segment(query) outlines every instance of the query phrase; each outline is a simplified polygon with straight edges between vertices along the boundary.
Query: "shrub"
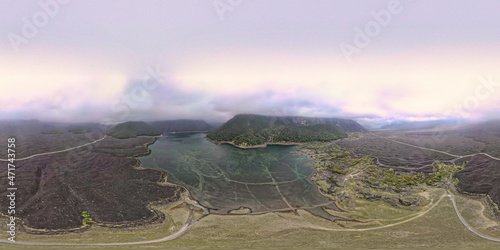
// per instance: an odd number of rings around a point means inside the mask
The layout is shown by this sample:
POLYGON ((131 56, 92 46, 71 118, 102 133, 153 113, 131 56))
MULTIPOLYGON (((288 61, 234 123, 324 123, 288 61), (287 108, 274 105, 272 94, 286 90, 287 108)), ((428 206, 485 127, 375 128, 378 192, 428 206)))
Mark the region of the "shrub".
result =
POLYGON ((333 172, 331 173, 342 174, 344 173, 339 169, 335 169, 331 171, 333 172))
POLYGON ((94 222, 89 216, 87 211, 83 211, 82 214, 82 215, 84 218, 82 221, 84 225, 88 225, 91 226, 94 222))

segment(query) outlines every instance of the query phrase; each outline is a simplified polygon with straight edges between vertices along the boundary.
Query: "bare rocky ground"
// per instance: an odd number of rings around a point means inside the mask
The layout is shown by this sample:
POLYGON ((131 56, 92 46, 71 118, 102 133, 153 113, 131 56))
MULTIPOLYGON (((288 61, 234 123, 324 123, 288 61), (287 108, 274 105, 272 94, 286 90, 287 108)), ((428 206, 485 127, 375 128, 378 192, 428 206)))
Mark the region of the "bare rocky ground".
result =
POLYGON ((413 195, 426 186, 444 186, 440 182, 450 171, 451 167, 456 166, 452 173, 457 188, 462 194, 486 196, 491 203, 491 207, 500 215, 498 208, 500 201, 500 166, 498 144, 500 140, 500 122, 488 122, 483 124, 469 125, 461 127, 449 127, 429 130, 399 131, 379 131, 369 134, 363 134, 343 140, 327 144, 311 144, 302 146, 307 153, 321 161, 314 163, 316 172, 312 179, 316 182, 325 193, 342 198, 354 194, 367 200, 382 200, 394 206, 418 205, 422 200, 413 195), (436 150, 427 150, 419 147, 431 148, 436 150))
POLYGON ((460 165, 465 163, 465 169, 455 174, 455 176, 459 181, 457 186, 462 193, 476 195, 487 195, 497 208, 500 203, 500 169, 500 161, 484 155, 487 154, 495 158, 500 158, 500 120, 494 120, 480 123, 461 125, 462 126, 441 127, 425 130, 403 131, 380 131, 376 134, 403 142, 418 146, 431 148, 460 156, 475 155, 457 159, 455 163, 460 165), (479 153, 483 154, 474 155, 479 153))
MULTIPOLYGON (((82 227, 82 212, 87 211, 96 224, 111 226, 129 226, 163 220, 164 215, 148 207, 151 202, 167 202, 179 199, 182 187, 164 186, 159 184, 165 177, 163 173, 155 170, 137 169, 141 163, 134 157, 150 153, 147 145, 154 142, 155 137, 141 137, 123 140, 106 137, 105 139, 90 145, 61 153, 39 156, 24 160, 15 161, 16 211, 16 216, 21 219, 25 231, 37 233, 63 232, 82 227)), ((103 137, 104 134, 96 124, 79 124, 74 132, 68 131, 75 128, 75 124, 50 124, 33 121, 26 122, 1 122, 0 127, 0 138, 7 144, 7 138, 12 137, 16 138, 16 158, 20 159, 35 154, 56 151, 88 143, 103 137)), ((7 162, 3 161, 0 164, 0 175, 3 180, 0 183, 0 213, 7 214, 7 162)), ((6 158, 6 150, 0 154, 2 159, 6 158)))

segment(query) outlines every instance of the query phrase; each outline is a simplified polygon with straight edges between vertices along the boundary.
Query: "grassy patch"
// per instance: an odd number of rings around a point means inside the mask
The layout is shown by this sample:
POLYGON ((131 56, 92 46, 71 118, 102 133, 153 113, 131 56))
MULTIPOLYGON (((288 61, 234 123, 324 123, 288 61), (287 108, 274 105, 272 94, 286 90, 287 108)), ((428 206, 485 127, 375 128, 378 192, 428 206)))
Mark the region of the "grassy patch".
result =
MULTIPOLYGON (((133 246, 105 247, 70 247, 66 249, 149 249, 153 248, 190 249, 196 248, 211 249, 267 249, 271 248, 282 249, 311 249, 320 248, 324 249, 383 248, 420 248, 424 249, 445 248, 498 249, 499 244, 486 241, 472 235, 461 225, 456 216, 450 201, 446 196, 436 207, 422 217, 400 225, 382 229, 367 231, 329 231, 323 229, 328 228, 343 229, 337 224, 314 216, 307 212, 299 210, 298 214, 290 213, 270 213, 259 215, 235 215, 231 216, 217 215, 208 215, 184 235, 173 241, 145 245, 133 246)), ((161 238, 173 231, 170 227, 178 228, 183 222, 186 217, 186 210, 182 206, 168 210, 169 222, 164 225, 147 229, 102 229, 103 231, 91 231, 84 233, 55 236, 28 236, 32 239, 39 241, 41 237, 46 238, 45 242, 75 242, 77 237, 81 238, 78 242, 84 241, 101 242, 105 240, 112 241, 130 241, 141 239, 161 238)), ((6 249, 61 249, 58 247, 1 245, 6 249)), ((435 190, 426 194, 432 197, 441 195, 443 190, 435 190)), ((391 209, 387 209, 387 216, 391 214, 391 209)), ((366 205, 376 208, 377 204, 366 205)), ((349 223, 342 224, 349 227, 349 223)), ((23 240, 27 240, 23 234, 23 240)))
MULTIPOLYGON (((164 222, 142 226, 127 228, 114 228, 98 227, 94 226, 85 232, 64 234, 60 235, 35 235, 23 233, 19 231, 16 240, 20 241, 46 243, 75 243, 79 244, 84 243, 105 243, 126 242, 141 241, 162 238, 178 231, 184 224, 188 216, 189 209, 186 205, 176 202, 169 205, 158 205, 153 207, 166 214, 166 218, 164 222)), ((58 247, 52 247, 55 249, 58 247)))
POLYGON ((321 189, 326 191, 327 190, 330 188, 330 183, 329 185, 326 181, 322 180, 319 180, 321 181, 317 181, 316 184, 319 185, 319 186, 321 189))
POLYGON ((479 197, 470 198, 463 195, 455 195, 455 199, 460 213, 471 227, 480 232, 486 235, 493 237, 500 238, 500 222, 498 222, 498 217, 495 217, 495 213, 489 204, 489 201, 484 197, 477 196, 479 197))

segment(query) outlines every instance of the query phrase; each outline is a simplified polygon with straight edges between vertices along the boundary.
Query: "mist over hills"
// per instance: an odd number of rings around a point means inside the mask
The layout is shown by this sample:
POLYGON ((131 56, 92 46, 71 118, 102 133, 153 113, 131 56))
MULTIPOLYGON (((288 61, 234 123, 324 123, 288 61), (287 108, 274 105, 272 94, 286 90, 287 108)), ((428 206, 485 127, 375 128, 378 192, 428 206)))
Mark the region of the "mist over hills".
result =
POLYGON ((194 132, 209 131, 215 127, 202 120, 196 120, 182 119, 177 120, 166 120, 149 122, 147 123, 163 132, 169 133, 170 132, 194 132))
POLYGON ((397 121, 391 122, 391 123, 380 127, 379 129, 400 130, 424 129, 430 129, 438 127, 455 125, 459 125, 463 123, 462 121, 455 119, 445 119, 441 120, 419 121, 397 121))
POLYGON ((106 131, 106 135, 114 137, 119 139, 134 138, 138 136, 157 136, 161 135, 161 131, 150 125, 144 122, 140 121, 131 121, 118 124, 106 131))
POLYGON ((163 133, 186 132, 204 132, 213 129, 213 126, 209 124, 203 120, 193 120, 182 119, 178 120, 168 120, 148 122, 138 121, 131 121, 118 124, 107 130, 106 134, 113 137, 121 139, 129 138, 133 138, 139 136, 158 136, 163 133))

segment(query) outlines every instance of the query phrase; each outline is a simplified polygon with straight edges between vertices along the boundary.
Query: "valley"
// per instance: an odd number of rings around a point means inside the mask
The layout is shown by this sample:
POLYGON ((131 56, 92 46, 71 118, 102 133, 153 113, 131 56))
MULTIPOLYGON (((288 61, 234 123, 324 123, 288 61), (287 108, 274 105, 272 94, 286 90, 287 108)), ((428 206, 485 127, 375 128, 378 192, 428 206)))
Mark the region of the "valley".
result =
MULTIPOLYGON (((75 130, 84 134, 96 136, 95 140, 62 148, 58 147, 19 159, 21 185, 29 185, 33 180, 23 177, 34 172, 39 184, 27 202, 23 192, 20 199, 22 228, 19 238, 30 244, 52 246, 116 246, 161 244, 166 245, 187 244, 185 240, 205 234, 207 227, 212 233, 210 245, 224 247, 239 241, 225 228, 233 223, 245 223, 231 233, 242 233, 252 227, 258 235, 271 221, 279 226, 267 232, 287 242, 290 238, 282 232, 299 230, 312 239, 317 235, 356 233, 365 239, 379 235, 404 227, 402 239, 409 240, 409 235, 423 235, 421 222, 442 216, 455 223, 435 225, 436 229, 462 234, 466 244, 477 246, 493 246, 500 237, 500 216, 495 188, 495 174, 476 174, 498 169, 498 161, 490 144, 476 135, 477 146, 471 148, 468 140, 455 137, 455 128, 440 133, 450 134, 447 141, 442 140, 439 147, 431 148, 422 143, 430 132, 425 130, 413 131, 390 130, 348 132, 348 138, 326 141, 292 141, 280 143, 293 145, 271 145, 275 142, 251 146, 222 144, 206 138, 204 133, 191 133, 183 131, 162 132, 145 123, 129 124, 123 130, 121 125, 114 128, 134 137, 126 139, 113 138, 112 129, 105 133, 91 127, 75 130), (91 226, 82 224, 78 210, 87 211, 95 223, 91 226), (58 203, 60 214, 42 206, 60 200, 63 194, 66 202, 58 203), (87 235, 95 235, 97 242, 88 244, 81 241, 87 235), (102 171, 116 163, 113 174, 105 176, 102 171), (85 149, 85 159, 70 163, 74 155, 82 155, 85 149), (111 176, 127 183, 123 186, 116 181, 109 182, 111 176), (96 170, 86 169, 83 173, 80 166, 95 166, 96 170), (57 186, 67 188, 70 192, 55 191, 57 186), (58 181, 49 186, 50 175, 58 181), (100 190, 98 196, 88 190, 100 190), (478 219, 488 224, 477 224, 478 219), (45 217, 35 211, 44 211, 45 217), (149 173, 140 177, 137 173, 149 173), (130 236, 121 238, 122 233, 130 236)), ((31 131, 34 141, 44 141, 43 137, 54 137, 61 140, 82 136, 78 133, 66 138, 65 125, 58 124, 31 131), (57 130, 63 133, 43 133, 57 130)), ((439 241, 428 236, 420 243, 430 246, 450 246, 453 236, 444 234, 439 241)), ((263 237, 265 244, 288 246, 263 237)), ((324 239, 309 244, 334 244, 331 240, 324 239)), ((16 131, 11 129, 4 135, 9 136, 16 131)))

